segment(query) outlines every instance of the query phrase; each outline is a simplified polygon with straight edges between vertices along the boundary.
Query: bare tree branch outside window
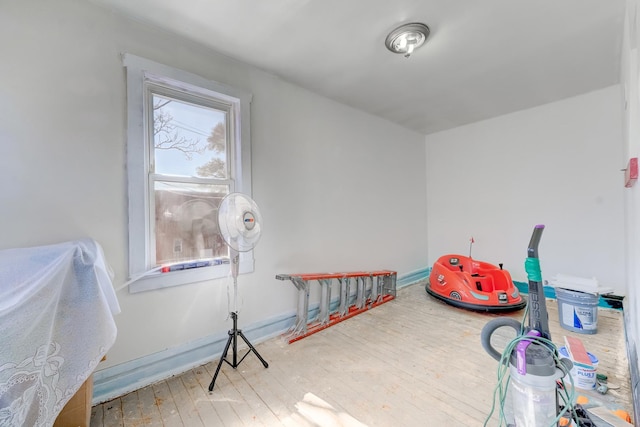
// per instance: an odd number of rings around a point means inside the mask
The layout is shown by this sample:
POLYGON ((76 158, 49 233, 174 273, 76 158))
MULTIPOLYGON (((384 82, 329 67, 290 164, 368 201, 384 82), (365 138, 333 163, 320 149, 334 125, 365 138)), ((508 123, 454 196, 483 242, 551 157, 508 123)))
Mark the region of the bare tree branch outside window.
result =
POLYGON ((201 145, 200 140, 187 138, 180 134, 173 123, 173 116, 168 112, 161 109, 173 101, 161 99, 155 101, 153 106, 154 114, 154 144, 156 149, 168 150, 173 149, 182 152, 187 160, 192 160, 194 153, 200 154, 204 153, 206 147, 201 145))
MULTIPOLYGON (((217 154, 225 153, 227 144, 225 123, 219 121, 211 130, 205 145, 200 139, 188 138, 181 134, 180 130, 180 126, 177 126, 170 112, 163 108, 172 102, 172 100, 158 97, 154 99, 153 109, 154 113, 154 148, 160 150, 176 150, 181 152, 188 161, 192 160, 195 154, 202 155, 207 151, 212 151, 217 154)), ((210 177, 223 179, 227 177, 227 166, 224 158, 216 157, 212 157, 208 162, 196 168, 197 175, 203 177, 210 177)))

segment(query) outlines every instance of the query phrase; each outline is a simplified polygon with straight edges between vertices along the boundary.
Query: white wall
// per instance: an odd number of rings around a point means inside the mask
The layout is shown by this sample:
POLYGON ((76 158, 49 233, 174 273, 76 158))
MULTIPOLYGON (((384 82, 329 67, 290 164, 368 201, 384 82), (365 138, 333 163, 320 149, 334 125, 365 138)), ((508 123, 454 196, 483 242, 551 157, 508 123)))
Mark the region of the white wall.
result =
MULTIPOLYGON (((638 353, 640 345, 640 293, 638 289, 640 285, 640 266, 638 262, 640 251, 640 184, 636 183, 634 187, 625 190, 625 214, 627 259, 628 297, 624 300, 626 327, 630 364, 632 372, 632 391, 634 396, 636 420, 640 414, 640 363, 638 359, 638 353)), ((623 88, 624 122, 623 128, 624 150, 624 158, 638 157, 640 153, 640 90, 638 86, 640 57, 638 50, 640 39, 638 24, 638 0, 628 0, 624 26, 621 60, 621 80, 623 88)))
POLYGON ((619 85, 604 89, 539 107, 427 136, 427 179, 429 254, 431 263, 445 253, 468 253, 470 236, 474 236, 473 257, 495 263, 503 262, 516 281, 527 282, 524 266, 528 244, 535 224, 546 225, 540 245, 540 258, 543 278, 548 280, 558 273, 597 278, 601 284, 611 286, 620 294, 626 294, 623 198, 621 108, 619 85))
MULTIPOLYGON (((239 279, 243 301, 240 313, 240 327, 295 311, 296 293, 292 284, 274 280, 277 273, 374 269, 392 269, 401 274, 426 266, 426 187, 424 175, 425 137, 286 83, 273 76, 175 36, 126 19, 81 0, 0 0, 0 53, 2 57, 0 99, 0 165, 4 179, 0 189, 1 249, 48 244, 87 236, 98 240, 116 274, 115 286, 126 282, 127 242, 126 145, 125 134, 125 76, 120 55, 127 52, 185 70, 253 93, 252 115, 253 195, 264 217, 264 234, 255 251, 256 270, 239 279)), ((229 328, 226 286, 228 279, 129 295, 126 290, 118 293, 122 311, 116 318, 119 337, 100 370, 211 335, 225 334, 229 328)))

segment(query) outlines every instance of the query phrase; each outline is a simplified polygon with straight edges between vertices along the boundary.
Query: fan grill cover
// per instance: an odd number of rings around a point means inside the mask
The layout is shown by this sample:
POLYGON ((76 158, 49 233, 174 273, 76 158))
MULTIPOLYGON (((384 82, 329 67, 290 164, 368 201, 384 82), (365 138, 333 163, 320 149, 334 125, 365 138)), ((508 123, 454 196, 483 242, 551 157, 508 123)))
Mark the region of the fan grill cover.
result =
POLYGON ((252 250, 260 239, 262 219, 261 215, 255 202, 247 196, 241 193, 230 193, 221 201, 218 211, 218 223, 221 234, 229 247, 239 252, 246 252, 252 250))

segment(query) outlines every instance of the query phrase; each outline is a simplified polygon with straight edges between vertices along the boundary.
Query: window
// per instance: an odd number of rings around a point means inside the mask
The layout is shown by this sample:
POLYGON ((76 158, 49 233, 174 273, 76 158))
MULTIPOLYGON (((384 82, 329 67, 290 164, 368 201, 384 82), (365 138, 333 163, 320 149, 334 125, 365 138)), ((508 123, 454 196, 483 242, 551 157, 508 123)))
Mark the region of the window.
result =
MULTIPOLYGON (((223 277, 229 273, 229 266, 218 262, 228 257, 228 248, 219 232, 217 224, 217 209, 222 199, 231 192, 251 194, 249 113, 251 96, 238 90, 195 75, 131 55, 125 54, 124 61, 127 73, 127 99, 128 111, 127 158, 129 202, 129 278, 141 277, 130 284, 130 293, 223 277), (212 260, 211 264, 202 267, 164 271, 158 267, 190 263, 202 260, 212 260)), ((240 254, 240 273, 253 270, 252 252, 240 254)))

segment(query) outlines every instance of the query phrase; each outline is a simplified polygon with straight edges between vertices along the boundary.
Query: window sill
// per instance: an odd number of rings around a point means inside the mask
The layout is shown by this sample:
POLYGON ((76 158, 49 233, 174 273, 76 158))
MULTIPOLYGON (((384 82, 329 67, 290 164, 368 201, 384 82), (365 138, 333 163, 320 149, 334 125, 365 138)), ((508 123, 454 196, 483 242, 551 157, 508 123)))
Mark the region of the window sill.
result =
MULTIPOLYGON (((224 278, 231 275, 230 263, 225 264, 164 273, 156 272, 144 276, 133 282, 128 286, 130 294, 154 290, 200 282, 214 280, 224 278)), ((250 273, 254 271, 254 265, 252 253, 248 253, 249 256, 243 257, 241 253, 239 271, 240 274, 250 273)))

